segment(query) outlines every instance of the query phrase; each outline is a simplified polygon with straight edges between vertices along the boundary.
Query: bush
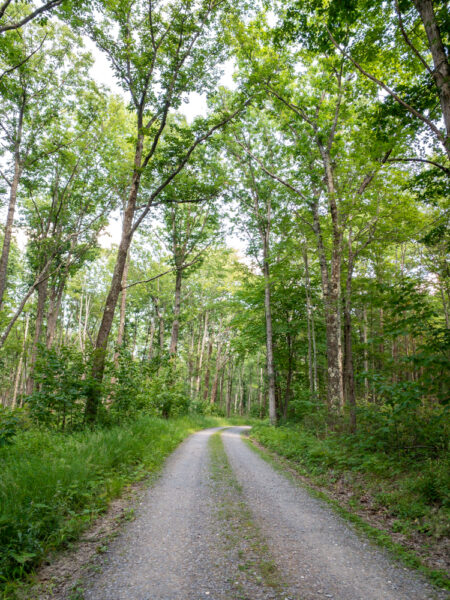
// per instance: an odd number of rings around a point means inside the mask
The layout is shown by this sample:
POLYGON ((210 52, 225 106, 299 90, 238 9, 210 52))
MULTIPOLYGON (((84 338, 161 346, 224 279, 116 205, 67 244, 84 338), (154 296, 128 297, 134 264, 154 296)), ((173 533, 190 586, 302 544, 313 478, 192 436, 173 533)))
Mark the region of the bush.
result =
POLYGON ((59 349, 47 349, 41 346, 35 368, 34 374, 36 389, 25 401, 29 409, 30 415, 35 422, 62 429, 79 427, 83 423, 85 402, 90 383, 89 370, 89 364, 81 353, 69 347, 63 347, 59 349))
POLYGON ((170 362, 165 364, 160 362, 140 362, 133 360, 129 353, 124 351, 119 355, 119 369, 112 369, 108 375, 114 382, 111 386, 109 396, 111 404, 111 417, 135 416, 138 412, 143 411, 150 415, 168 418, 174 416, 186 415, 189 410, 189 397, 182 378, 170 362))
POLYGON ((0 406, 0 448, 13 443, 13 439, 20 430, 25 428, 26 424, 26 416, 23 410, 18 408, 15 409, 11 409, 7 407, 0 406))

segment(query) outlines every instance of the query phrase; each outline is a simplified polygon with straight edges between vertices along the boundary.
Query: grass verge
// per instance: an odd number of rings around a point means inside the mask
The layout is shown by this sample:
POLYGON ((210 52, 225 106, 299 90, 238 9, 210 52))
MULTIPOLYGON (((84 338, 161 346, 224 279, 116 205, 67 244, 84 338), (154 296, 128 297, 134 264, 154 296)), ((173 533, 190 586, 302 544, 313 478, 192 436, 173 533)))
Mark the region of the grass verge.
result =
POLYGON ((45 430, 29 430, 17 436, 13 445, 0 449, 0 598, 14 597, 15 581, 22 579, 36 567, 47 552, 66 546, 77 538, 99 514, 103 513, 112 499, 118 496, 126 485, 157 473, 165 459, 186 436, 199 429, 222 424, 223 420, 212 417, 195 416, 166 420, 141 415, 135 420, 119 426, 67 434, 45 430))
MULTIPOLYGON (((265 425, 257 425, 251 430, 249 443, 252 448, 275 467, 298 481, 299 477, 313 495, 326 501, 343 517, 354 524, 357 529, 379 545, 387 549, 406 564, 421 571, 436 585, 445 589, 450 589, 450 580, 445 570, 428 566, 426 558, 432 545, 432 537, 429 549, 421 545, 422 557, 417 551, 419 543, 411 550, 406 544, 395 542, 395 524, 402 527, 401 541, 408 540, 408 534, 413 536, 420 524, 417 514, 422 515, 422 524, 428 521, 442 523, 448 515, 448 503, 444 501, 438 508, 427 500, 427 495, 420 490, 428 489, 423 481, 430 477, 429 471, 440 472, 443 466, 428 466, 428 472, 415 469, 408 461, 401 463, 388 456, 358 454, 338 438, 319 439, 311 432, 292 426, 275 428, 265 425), (369 520, 378 510, 382 517, 372 525, 369 520), (388 531, 379 527, 385 523, 394 528, 388 531), (254 446, 253 440, 262 446, 254 446)), ((445 488, 439 493, 445 495, 445 488)))

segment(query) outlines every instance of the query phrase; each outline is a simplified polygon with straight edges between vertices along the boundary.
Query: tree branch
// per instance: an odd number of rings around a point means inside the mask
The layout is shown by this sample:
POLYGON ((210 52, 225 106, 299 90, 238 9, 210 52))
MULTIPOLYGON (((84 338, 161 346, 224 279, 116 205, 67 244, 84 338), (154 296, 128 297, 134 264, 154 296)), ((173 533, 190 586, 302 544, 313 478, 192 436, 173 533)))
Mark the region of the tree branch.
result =
MULTIPOLYGON (((4 25, 0 25, 0 34, 8 31, 18 29, 41 14, 50 10, 62 4, 63 0, 51 0, 35 10, 27 16, 16 22, 4 25)), ((7 0, 0 9, 0 18, 2 17, 7 7, 10 2, 7 0)))

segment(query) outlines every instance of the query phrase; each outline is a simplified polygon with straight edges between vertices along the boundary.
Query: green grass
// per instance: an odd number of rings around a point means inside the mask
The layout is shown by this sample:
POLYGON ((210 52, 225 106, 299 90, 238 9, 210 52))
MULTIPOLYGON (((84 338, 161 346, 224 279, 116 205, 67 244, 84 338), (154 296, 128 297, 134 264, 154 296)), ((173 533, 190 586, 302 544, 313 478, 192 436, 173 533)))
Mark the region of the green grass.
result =
POLYGON ((325 492, 317 494, 330 503, 343 515, 378 543, 389 549, 411 566, 422 569, 438 586, 449 588, 449 580, 444 572, 427 568, 415 553, 407 550, 392 540, 387 532, 374 528, 353 512, 370 502, 373 509, 387 512, 391 517, 395 518, 393 530, 407 535, 424 534, 430 543, 448 534, 450 501, 449 496, 449 457, 420 459, 416 456, 390 454, 374 451, 370 452, 355 439, 337 434, 322 438, 299 426, 290 425, 274 428, 264 424, 260 424, 252 428, 251 437, 268 449, 287 460, 287 464, 325 492), (336 482, 341 482, 351 494, 346 507, 326 494, 326 490, 332 491, 336 482))
POLYGON ((9 588, 12 581, 21 579, 37 565, 47 551, 59 548, 76 539, 95 517, 107 508, 109 501, 120 494, 125 485, 157 472, 165 459, 186 436, 198 429, 222 424, 223 420, 211 417, 189 417, 166 420, 141 415, 137 420, 119 426, 68 434, 34 429, 20 433, 12 445, 0 449, 0 592, 9 588))

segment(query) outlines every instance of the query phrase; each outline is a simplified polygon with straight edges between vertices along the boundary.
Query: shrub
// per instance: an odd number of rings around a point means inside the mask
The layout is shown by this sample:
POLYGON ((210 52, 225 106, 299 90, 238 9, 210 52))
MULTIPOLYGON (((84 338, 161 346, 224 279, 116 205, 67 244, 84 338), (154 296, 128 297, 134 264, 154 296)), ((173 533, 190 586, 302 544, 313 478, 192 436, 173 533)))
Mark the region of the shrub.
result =
POLYGON ((0 447, 12 444, 13 443, 13 439, 20 430, 25 428, 26 424, 26 416, 23 410, 19 408, 13 409, 6 407, 0 406, 0 447))

